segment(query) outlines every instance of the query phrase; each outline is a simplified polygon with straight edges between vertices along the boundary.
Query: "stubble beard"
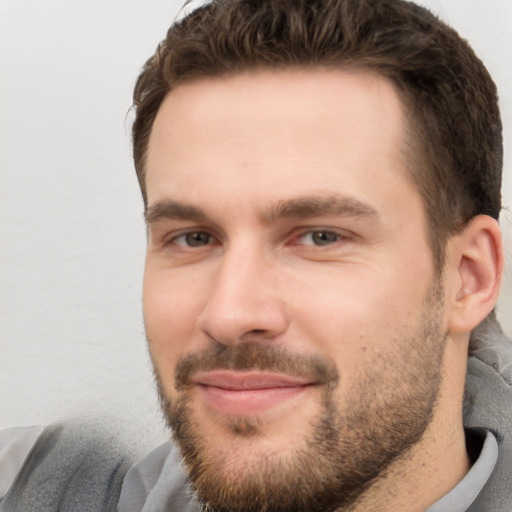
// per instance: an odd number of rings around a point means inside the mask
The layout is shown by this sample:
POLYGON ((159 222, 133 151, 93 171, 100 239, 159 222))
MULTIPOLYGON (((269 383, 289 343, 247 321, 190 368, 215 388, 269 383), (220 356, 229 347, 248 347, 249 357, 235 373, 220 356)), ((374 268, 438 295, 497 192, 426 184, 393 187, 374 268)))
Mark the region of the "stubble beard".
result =
POLYGON ((155 372, 163 413, 179 448, 192 486, 205 511, 218 512, 329 512, 350 510, 373 484, 381 478, 392 463, 408 455, 409 450, 419 442, 432 419, 438 396, 446 335, 441 328, 442 290, 433 284, 427 295, 421 322, 402 336, 382 340, 389 347, 394 345, 396 349, 383 352, 373 363, 368 364, 364 377, 348 390, 342 408, 336 395, 339 378, 333 362, 326 359, 302 357, 287 353, 281 348, 256 342, 227 347, 206 354, 189 356, 177 365, 175 388, 179 390, 178 399, 170 400, 164 393, 160 376, 155 372), (221 440, 209 438, 193 408, 188 379, 195 370, 227 368, 241 371, 251 369, 297 373, 305 370, 322 373, 322 390, 318 415, 311 420, 309 429, 296 442, 291 453, 285 453, 278 447, 257 452, 257 460, 244 461, 243 457, 262 434, 261 427, 255 418, 230 418, 224 425, 228 435, 225 447, 221 440))

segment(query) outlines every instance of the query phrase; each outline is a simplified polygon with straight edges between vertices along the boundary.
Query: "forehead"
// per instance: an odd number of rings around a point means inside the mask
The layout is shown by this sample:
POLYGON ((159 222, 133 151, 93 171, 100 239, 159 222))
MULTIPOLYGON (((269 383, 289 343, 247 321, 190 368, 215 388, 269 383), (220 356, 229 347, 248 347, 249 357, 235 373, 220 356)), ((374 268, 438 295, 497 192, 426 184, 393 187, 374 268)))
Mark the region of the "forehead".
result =
MULTIPOLYGON (((254 132, 262 128, 267 131, 277 122, 289 123, 289 128, 312 125, 319 121, 327 127, 342 112, 345 124, 351 123, 355 127, 359 118, 368 119, 373 123, 385 123, 393 118, 399 122, 388 126, 388 131, 396 127, 401 132, 402 103, 392 82, 374 71, 367 69, 345 69, 320 67, 302 68, 289 67, 277 70, 259 69, 218 77, 204 77, 179 85, 168 94, 157 113, 149 143, 159 133, 170 135, 173 127, 172 117, 179 118, 179 125, 172 135, 177 136, 181 133, 185 136, 190 135, 187 129, 201 127, 206 130, 223 121, 235 121, 241 128, 241 121, 246 120, 245 127, 252 126, 254 132)), ((237 130, 238 137, 244 135, 237 130)))
POLYGON ((281 70, 255 70, 230 76, 199 79, 179 86, 166 97, 156 117, 148 146, 146 177, 148 201, 158 201, 178 191, 189 194, 203 186, 211 193, 232 188, 233 193, 248 191, 255 197, 270 197, 273 192, 301 193, 300 187, 310 189, 330 188, 332 179, 343 188, 350 189, 354 181, 371 186, 381 186, 387 171, 397 175, 405 168, 402 151, 404 146, 404 119, 402 102, 390 81, 372 71, 316 68, 290 69, 281 70), (376 185, 375 175, 380 175, 380 185, 376 185))

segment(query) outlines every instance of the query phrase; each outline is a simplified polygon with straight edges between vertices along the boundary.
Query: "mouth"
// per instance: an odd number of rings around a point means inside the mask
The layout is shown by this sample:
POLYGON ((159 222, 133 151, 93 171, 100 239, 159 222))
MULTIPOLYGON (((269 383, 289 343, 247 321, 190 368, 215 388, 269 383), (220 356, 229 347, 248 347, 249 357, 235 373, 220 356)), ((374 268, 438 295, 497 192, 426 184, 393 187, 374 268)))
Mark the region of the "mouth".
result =
POLYGON ((247 372, 223 371, 213 371, 197 374, 193 380, 205 405, 214 411, 230 415, 245 416, 252 415, 281 405, 298 397, 316 385, 314 382, 286 375, 272 373, 251 371, 247 372))

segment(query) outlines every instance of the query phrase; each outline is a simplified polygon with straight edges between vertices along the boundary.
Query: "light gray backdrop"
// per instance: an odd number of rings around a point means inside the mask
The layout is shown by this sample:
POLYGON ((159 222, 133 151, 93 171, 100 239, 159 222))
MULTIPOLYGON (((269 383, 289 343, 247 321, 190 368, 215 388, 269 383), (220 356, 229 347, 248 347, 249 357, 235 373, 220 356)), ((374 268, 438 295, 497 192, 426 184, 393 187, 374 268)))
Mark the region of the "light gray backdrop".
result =
MULTIPOLYGON (((141 202, 131 160, 129 137, 130 117, 125 118, 131 102, 131 90, 139 68, 154 49, 182 4, 175 0, 0 0, 0 427, 50 422, 77 414, 113 416, 146 447, 166 437, 157 406, 145 344, 141 311, 141 281, 145 244, 141 202)), ((457 28, 469 40, 485 62, 499 85, 504 119, 506 150, 512 147, 512 0, 434 0, 424 3, 457 28)), ((512 333, 512 211, 503 215, 509 266, 499 312, 507 333, 512 333)), ((507 152, 505 163, 505 205, 512 209, 512 161, 507 152)))

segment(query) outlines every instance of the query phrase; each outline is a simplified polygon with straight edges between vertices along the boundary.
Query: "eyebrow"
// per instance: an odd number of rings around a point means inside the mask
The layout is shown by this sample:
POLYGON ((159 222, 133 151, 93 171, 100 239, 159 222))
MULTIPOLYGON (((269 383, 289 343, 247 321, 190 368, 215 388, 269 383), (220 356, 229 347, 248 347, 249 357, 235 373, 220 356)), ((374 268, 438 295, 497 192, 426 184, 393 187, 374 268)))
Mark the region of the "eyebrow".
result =
MULTIPOLYGON (((280 201, 260 213, 259 218, 263 224, 272 224, 283 218, 305 219, 328 215, 338 215, 350 217, 368 218, 375 221, 381 220, 377 210, 363 201, 353 197, 338 195, 312 195, 280 201)), ((188 220, 205 223, 208 219, 208 215, 200 208, 173 200, 167 199, 148 206, 144 214, 147 225, 163 220, 188 220)))
POLYGON ((207 218, 207 216, 203 210, 194 206, 171 200, 165 200, 155 203, 154 205, 148 206, 144 214, 147 225, 152 224, 164 219, 173 220, 190 220, 200 222, 204 222, 207 218))
POLYGON ((338 195, 320 196, 313 195, 281 201, 264 212, 261 217, 263 222, 270 224, 281 218, 290 218, 305 219, 328 215, 332 215, 352 217, 370 218, 377 221, 380 217, 376 209, 364 202, 354 197, 338 195))

